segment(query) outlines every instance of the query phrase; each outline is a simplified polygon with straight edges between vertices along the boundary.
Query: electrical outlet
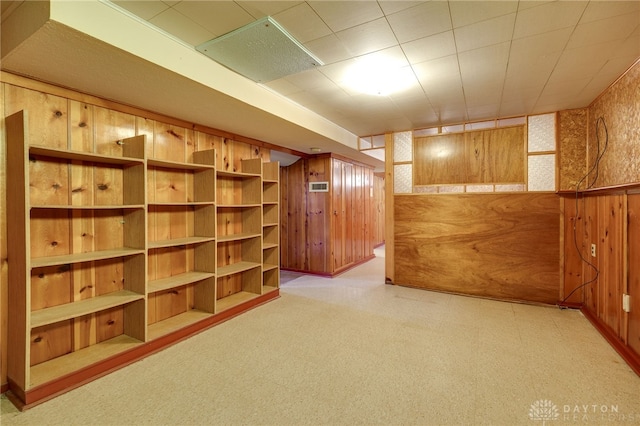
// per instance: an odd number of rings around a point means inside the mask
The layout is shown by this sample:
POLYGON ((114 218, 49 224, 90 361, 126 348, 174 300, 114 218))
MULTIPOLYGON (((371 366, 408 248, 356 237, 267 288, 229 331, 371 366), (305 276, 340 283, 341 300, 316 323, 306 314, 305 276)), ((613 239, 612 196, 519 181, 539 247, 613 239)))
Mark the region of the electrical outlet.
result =
POLYGON ((591 256, 595 258, 596 256, 596 244, 591 244, 591 256))
POLYGON ((623 294, 622 299, 623 308, 624 312, 625 312, 629 313, 631 309, 630 300, 630 295, 628 294, 623 294))

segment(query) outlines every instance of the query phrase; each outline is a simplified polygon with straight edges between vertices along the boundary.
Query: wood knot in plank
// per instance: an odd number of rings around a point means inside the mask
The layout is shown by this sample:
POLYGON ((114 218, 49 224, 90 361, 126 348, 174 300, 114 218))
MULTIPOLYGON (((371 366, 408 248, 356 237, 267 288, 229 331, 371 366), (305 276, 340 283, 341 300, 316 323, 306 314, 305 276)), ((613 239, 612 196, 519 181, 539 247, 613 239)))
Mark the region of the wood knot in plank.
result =
POLYGON ((57 111, 54 113, 57 118, 58 116, 58 118, 62 116, 64 114, 60 111, 57 111))
POLYGON ((86 189, 83 187, 80 187, 72 189, 72 193, 80 193, 85 191, 86 189))
POLYGON ((106 190, 110 187, 108 185, 103 183, 104 184, 98 184, 97 187, 99 190, 106 190))
POLYGON ((87 124, 83 122, 80 122, 79 125, 80 128, 83 128, 87 126, 87 124))
POLYGON ((36 337, 33 341, 34 343, 38 343, 42 341, 42 337, 40 336, 36 337))
POLYGON ((181 140, 183 139, 182 136, 181 136, 174 131, 175 130, 170 129, 166 131, 168 132, 167 133, 181 140))
POLYGON ((111 319, 107 321, 108 326, 109 325, 111 325, 115 324, 115 321, 111 319))

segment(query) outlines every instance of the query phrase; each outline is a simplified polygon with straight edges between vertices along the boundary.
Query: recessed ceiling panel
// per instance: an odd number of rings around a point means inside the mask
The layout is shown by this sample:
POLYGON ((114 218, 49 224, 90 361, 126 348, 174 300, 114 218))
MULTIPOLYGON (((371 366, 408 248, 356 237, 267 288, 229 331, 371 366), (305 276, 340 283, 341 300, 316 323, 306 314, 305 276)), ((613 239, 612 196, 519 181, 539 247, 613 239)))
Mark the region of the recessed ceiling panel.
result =
POLYGON ((238 29, 197 46, 196 49, 215 61, 240 74, 257 82, 268 82, 322 65, 324 64, 290 35, 272 17, 266 17, 238 29))

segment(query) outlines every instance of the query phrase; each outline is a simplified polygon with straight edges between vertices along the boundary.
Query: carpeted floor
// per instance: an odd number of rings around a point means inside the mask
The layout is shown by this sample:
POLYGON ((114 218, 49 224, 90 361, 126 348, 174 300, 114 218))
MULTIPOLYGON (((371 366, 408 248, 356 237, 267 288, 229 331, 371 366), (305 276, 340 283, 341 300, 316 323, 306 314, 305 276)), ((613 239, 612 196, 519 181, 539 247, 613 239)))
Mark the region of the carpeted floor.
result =
POLYGON ((377 258, 334 279, 302 275, 283 281, 281 292, 282 297, 140 361, 20 414, 3 396, 1 425, 215 425, 351 425, 356 424, 415 425, 472 424, 510 425, 523 424, 640 424, 640 380, 578 311, 500 302, 384 285, 384 251, 377 250, 377 258))

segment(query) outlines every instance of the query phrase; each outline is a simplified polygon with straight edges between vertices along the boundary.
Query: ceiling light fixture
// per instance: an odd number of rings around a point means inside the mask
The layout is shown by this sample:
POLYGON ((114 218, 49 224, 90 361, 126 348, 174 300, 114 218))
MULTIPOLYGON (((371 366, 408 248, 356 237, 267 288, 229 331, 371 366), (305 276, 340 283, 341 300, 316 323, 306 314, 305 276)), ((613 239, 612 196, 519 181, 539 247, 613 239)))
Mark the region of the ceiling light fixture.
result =
POLYGON ((219 63, 236 72, 259 83, 267 82, 323 65, 321 61, 290 35, 285 29, 272 18, 268 16, 221 36, 196 46, 197 50, 219 63))
POLYGON ((413 84, 415 77, 411 68, 405 63, 403 63, 379 56, 368 56, 370 57, 361 58, 351 67, 347 71, 344 78, 344 84, 356 91, 370 95, 385 96, 403 91, 413 84))

